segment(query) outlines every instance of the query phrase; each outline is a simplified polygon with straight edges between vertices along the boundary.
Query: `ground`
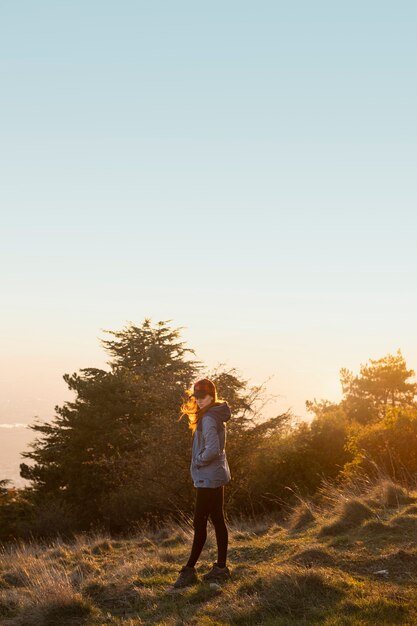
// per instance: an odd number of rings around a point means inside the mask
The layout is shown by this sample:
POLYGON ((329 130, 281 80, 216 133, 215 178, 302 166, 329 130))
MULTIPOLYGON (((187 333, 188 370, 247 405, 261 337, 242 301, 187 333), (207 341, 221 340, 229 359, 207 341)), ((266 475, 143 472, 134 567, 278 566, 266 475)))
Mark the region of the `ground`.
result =
MULTIPOLYGON (((0 554, 0 623, 5 626, 135 626, 146 624, 160 626, 219 626, 230 624, 245 626, 286 626, 316 625, 324 626, 417 625, 417 495, 384 480, 361 493, 334 489, 321 504, 301 502, 286 522, 273 514, 229 524, 228 562, 233 579, 215 590, 205 583, 173 592, 172 587, 180 568, 187 560, 192 540, 192 525, 182 528, 171 524, 154 532, 143 530, 121 540, 98 534, 80 535, 72 542, 57 540, 41 543, 34 542, 5 546, 0 554)), ((197 566, 198 574, 208 571, 216 557, 214 531, 210 528, 207 542, 197 566)))

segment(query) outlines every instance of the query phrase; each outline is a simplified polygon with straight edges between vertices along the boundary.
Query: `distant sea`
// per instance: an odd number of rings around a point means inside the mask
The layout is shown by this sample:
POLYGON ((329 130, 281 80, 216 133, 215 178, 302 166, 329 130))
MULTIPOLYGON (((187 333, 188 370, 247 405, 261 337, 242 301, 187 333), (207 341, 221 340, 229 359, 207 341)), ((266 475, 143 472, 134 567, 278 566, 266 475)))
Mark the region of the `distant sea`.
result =
POLYGON ((39 434, 28 428, 26 424, 16 423, 0 423, 0 479, 10 479, 12 482, 8 486, 22 487, 29 484, 26 480, 22 479, 19 474, 19 467, 20 463, 24 462, 31 464, 30 460, 22 458, 19 453, 30 449, 28 444, 35 439, 39 434))

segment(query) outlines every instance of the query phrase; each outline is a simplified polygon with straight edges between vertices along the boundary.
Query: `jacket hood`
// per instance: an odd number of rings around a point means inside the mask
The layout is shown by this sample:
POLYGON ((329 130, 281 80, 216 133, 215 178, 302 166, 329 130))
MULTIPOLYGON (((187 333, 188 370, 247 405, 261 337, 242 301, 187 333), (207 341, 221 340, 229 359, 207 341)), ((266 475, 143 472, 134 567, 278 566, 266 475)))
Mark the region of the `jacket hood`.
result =
POLYGON ((226 401, 213 405, 207 410, 207 414, 209 414, 214 417, 218 420, 222 422, 227 422, 231 417, 231 411, 230 407, 226 401))

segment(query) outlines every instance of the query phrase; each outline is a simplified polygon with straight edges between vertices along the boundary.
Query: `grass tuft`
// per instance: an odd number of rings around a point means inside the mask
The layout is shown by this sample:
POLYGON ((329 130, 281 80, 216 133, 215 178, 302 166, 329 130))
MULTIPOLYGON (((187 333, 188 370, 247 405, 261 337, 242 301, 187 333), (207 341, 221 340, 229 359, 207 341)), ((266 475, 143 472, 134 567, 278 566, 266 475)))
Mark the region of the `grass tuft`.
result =
POLYGON ((417 532, 417 516, 411 515, 401 513, 392 518, 390 522, 391 527, 400 529, 408 534, 411 533, 414 537, 417 532))
POLYGON ((371 491, 369 495, 374 498, 386 507, 398 507, 403 504, 407 504, 416 500, 408 495, 402 486, 390 480, 379 481, 371 491))
POLYGON ((298 552, 289 559, 289 561, 297 563, 303 565, 307 567, 320 566, 330 566, 334 565, 335 561, 334 557, 327 551, 319 547, 309 547, 298 552))
POLYGON ((129 609, 139 609, 147 606, 149 597, 153 597, 153 592, 148 588, 143 589, 132 583, 127 583, 122 580, 117 582, 97 581, 92 582, 84 586, 82 590, 83 596, 92 601, 100 608, 108 610, 129 609))
POLYGON ((81 626, 87 623, 97 612, 92 605, 79 595, 74 595, 71 597, 66 596, 62 598, 57 597, 42 603, 37 603, 25 609, 20 617, 15 622, 16 626, 81 626))
POLYGON ((240 585, 238 593, 248 595, 250 607, 250 598, 255 596, 255 605, 252 609, 235 616, 233 623, 240 624, 262 623, 257 621, 261 616, 274 615, 285 615, 293 617, 312 617, 317 609, 322 609, 327 605, 339 600, 343 595, 343 591, 331 582, 326 575, 319 570, 306 572, 295 567, 287 567, 277 574, 268 576, 259 576, 254 579, 240 585))
POLYGON ((112 551, 113 547, 110 541, 106 540, 97 543, 93 546, 91 550, 92 554, 104 554, 112 551))
POLYGON ((376 516, 371 508, 361 500, 358 498, 352 498, 343 502, 343 504, 339 513, 331 523, 323 525, 319 531, 319 536, 328 536, 341 534, 354 527, 360 526, 365 521, 376 516))
POLYGON ((29 580, 29 575, 25 570, 19 569, 14 569, 16 570, 7 571, 2 574, 0 581, 0 587, 6 588, 9 587, 24 587, 28 584, 29 580))
POLYGON ((294 509, 290 518, 288 526, 288 531, 294 533, 298 532, 304 529, 315 521, 315 517, 312 511, 310 506, 306 502, 302 502, 294 509))
POLYGON ((391 530, 390 526, 382 521, 372 519, 370 520, 366 520, 361 527, 361 534, 370 538, 371 540, 372 535, 379 536, 383 536, 389 534, 391 530))

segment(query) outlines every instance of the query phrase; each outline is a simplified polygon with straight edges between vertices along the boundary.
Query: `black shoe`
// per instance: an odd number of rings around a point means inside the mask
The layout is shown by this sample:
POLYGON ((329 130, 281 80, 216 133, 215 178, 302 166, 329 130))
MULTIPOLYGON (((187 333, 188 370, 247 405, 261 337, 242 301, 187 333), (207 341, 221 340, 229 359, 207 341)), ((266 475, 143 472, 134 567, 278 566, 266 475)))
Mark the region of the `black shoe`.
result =
POLYGON ((179 588, 189 586, 198 583, 199 581, 195 568, 196 567, 183 566, 179 571, 180 573, 178 577, 173 586, 175 588, 179 588))
POLYGON ((219 567, 216 561, 213 565, 211 570, 202 576, 203 580, 210 582, 220 582, 225 581, 231 579, 231 574, 229 569, 227 566, 223 567, 219 567))

